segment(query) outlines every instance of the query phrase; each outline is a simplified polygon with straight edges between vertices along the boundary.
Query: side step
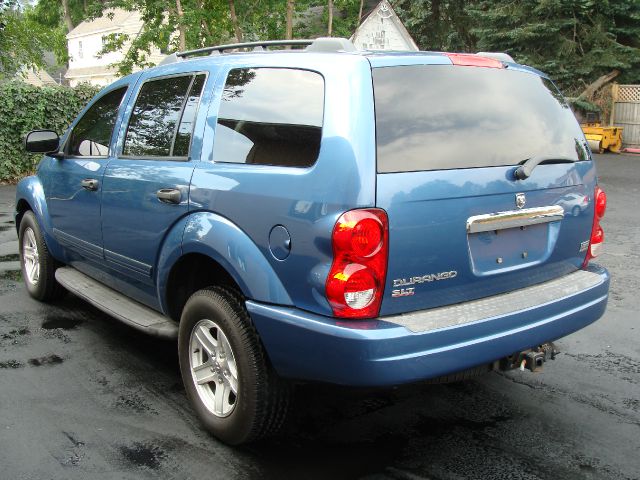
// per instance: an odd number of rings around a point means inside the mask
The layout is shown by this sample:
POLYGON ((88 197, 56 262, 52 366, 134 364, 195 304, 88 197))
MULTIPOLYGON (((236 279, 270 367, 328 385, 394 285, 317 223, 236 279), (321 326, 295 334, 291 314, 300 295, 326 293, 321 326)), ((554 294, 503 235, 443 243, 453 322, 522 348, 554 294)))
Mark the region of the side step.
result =
POLYGON ((56 270, 55 275, 57 281, 68 290, 109 315, 139 330, 154 336, 172 339, 178 339, 178 325, 174 322, 161 314, 119 293, 71 267, 61 267, 56 270))

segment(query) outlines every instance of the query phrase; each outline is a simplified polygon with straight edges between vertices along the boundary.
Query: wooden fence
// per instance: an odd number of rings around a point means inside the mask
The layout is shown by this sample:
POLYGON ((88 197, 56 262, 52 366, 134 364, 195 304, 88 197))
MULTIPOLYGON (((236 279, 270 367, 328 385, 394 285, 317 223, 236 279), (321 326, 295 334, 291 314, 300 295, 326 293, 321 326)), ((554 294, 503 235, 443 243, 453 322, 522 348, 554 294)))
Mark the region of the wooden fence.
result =
POLYGON ((624 127, 623 136, 623 147, 636 147, 640 146, 640 85, 620 85, 614 84, 612 89, 613 103, 611 118, 611 124, 614 125, 624 127))

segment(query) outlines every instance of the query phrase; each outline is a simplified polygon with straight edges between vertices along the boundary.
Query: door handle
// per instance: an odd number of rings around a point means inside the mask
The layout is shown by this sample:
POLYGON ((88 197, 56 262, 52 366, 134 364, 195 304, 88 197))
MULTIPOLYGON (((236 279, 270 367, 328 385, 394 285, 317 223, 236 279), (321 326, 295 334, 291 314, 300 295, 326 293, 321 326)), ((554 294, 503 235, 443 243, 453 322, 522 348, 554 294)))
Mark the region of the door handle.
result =
POLYGON ((164 203, 179 204, 181 200, 181 192, 179 189, 165 188, 166 189, 161 189, 157 191, 156 195, 159 200, 164 203))
POLYGON ((90 191, 94 191, 98 190, 99 182, 97 179, 83 179, 81 182, 81 186, 86 190, 90 191))

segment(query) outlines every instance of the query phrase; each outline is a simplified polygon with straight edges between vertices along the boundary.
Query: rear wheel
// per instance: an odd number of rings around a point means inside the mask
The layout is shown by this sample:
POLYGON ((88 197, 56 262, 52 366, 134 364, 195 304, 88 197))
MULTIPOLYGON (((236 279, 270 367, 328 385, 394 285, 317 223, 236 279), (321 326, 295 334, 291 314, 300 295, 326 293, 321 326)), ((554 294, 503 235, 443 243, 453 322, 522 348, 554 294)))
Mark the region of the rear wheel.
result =
POLYGON ((50 254, 46 244, 39 225, 33 212, 28 210, 21 219, 19 230, 19 246, 22 275, 29 294, 35 299, 46 302, 59 298, 66 290, 55 280, 55 273, 58 263, 50 254))
POLYGON ((235 445, 254 441, 266 436, 275 434, 283 424, 288 406, 289 396, 288 385, 276 375, 270 366, 243 303, 233 291, 218 287, 212 287, 195 292, 186 303, 181 319, 179 334, 179 354, 181 373, 186 390, 198 417, 210 432, 225 443, 235 445))

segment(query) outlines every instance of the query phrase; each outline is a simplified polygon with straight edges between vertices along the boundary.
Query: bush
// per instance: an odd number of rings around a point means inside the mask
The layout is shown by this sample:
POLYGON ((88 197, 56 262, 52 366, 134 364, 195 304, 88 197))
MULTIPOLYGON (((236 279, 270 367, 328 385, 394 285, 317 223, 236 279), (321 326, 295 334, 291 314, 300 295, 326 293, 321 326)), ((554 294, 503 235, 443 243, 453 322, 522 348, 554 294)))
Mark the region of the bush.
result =
POLYGON ((31 129, 50 129, 62 134, 89 100, 97 93, 98 89, 87 84, 74 88, 58 86, 36 87, 20 81, 11 81, 0 85, 0 182, 12 182, 34 171, 37 164, 42 156, 27 154, 24 148, 24 137, 31 129))

